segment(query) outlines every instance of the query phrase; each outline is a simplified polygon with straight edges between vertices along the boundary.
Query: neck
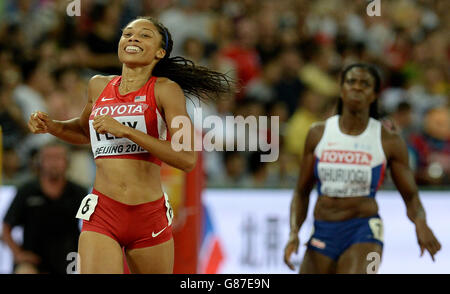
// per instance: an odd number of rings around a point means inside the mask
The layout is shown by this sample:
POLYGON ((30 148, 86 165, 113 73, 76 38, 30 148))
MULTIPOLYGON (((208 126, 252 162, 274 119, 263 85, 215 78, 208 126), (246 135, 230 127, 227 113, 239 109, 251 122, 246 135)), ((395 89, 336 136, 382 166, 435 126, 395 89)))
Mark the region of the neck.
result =
POLYGON ((138 90, 147 82, 152 75, 152 71, 154 66, 148 65, 150 66, 130 68, 124 65, 122 71, 122 77, 121 82, 119 88, 120 93, 123 94, 138 90))
POLYGON ((363 132, 367 126, 368 122, 370 118, 368 109, 365 111, 354 111, 343 108, 342 114, 339 120, 339 124, 341 131, 347 134, 352 135, 357 135, 363 132))
POLYGON ((50 178, 52 177, 41 176, 40 178, 40 182, 41 188, 45 195, 52 199, 59 198, 64 188, 66 183, 66 179, 64 177, 50 178))

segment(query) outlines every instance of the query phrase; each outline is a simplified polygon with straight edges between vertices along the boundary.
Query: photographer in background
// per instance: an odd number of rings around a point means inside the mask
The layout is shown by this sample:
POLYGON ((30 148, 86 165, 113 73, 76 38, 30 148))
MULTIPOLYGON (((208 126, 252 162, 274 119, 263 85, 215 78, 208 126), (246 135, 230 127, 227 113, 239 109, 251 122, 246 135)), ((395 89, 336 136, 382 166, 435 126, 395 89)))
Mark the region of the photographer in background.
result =
POLYGON ((5 216, 3 223, 3 240, 10 248, 14 257, 14 273, 30 274, 41 273, 49 273, 66 274, 67 263, 66 256, 71 252, 77 252, 78 238, 80 233, 78 221, 75 217, 78 207, 87 191, 82 187, 68 180, 66 176, 68 165, 68 149, 59 142, 51 142, 40 148, 38 156, 38 176, 19 187, 18 191, 5 216), (11 235, 11 230, 16 226, 23 226, 23 245, 16 244, 11 235))

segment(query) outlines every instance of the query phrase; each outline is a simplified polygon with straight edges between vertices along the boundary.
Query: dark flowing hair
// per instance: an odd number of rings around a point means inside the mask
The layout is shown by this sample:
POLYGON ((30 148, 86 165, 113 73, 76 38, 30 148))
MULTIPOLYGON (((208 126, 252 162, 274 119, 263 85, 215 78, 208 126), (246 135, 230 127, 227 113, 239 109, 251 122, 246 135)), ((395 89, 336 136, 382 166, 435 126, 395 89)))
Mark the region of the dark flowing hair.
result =
MULTIPOLYGON (((381 86, 381 78, 380 74, 378 70, 375 66, 371 64, 361 63, 355 63, 349 65, 343 69, 340 75, 340 82, 341 88, 345 81, 346 75, 351 69, 355 68, 361 68, 367 70, 372 77, 374 78, 375 84, 373 89, 376 95, 380 94, 381 86)), ((369 116, 379 120, 380 116, 378 109, 378 97, 375 101, 370 104, 369 116)), ((339 98, 337 104, 337 114, 341 115, 343 106, 342 98, 339 98)))
POLYGON ((221 94, 226 94, 235 91, 236 82, 226 74, 214 71, 202 66, 195 65, 193 61, 180 56, 170 57, 173 47, 173 42, 171 34, 165 26, 154 18, 146 16, 139 16, 134 20, 144 19, 153 23, 162 37, 162 42, 161 46, 166 52, 164 58, 159 61, 154 68, 152 75, 160 77, 165 77, 177 83, 182 89, 185 95, 191 95, 196 97, 202 101, 212 100, 214 101, 221 97, 221 94))

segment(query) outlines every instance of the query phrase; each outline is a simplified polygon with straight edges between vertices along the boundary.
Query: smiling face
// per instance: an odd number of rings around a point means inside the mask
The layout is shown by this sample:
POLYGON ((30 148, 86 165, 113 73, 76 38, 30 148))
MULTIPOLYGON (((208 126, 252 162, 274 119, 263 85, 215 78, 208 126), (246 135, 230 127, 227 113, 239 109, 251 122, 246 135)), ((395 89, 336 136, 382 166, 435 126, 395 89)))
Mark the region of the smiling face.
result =
POLYGON ((354 67, 347 72, 344 78, 341 88, 341 95, 344 106, 352 110, 361 111, 359 110, 369 109, 371 103, 376 99, 375 86, 375 80, 373 76, 366 69, 358 67, 354 67))
POLYGON ((161 46, 162 42, 162 37, 157 28, 151 21, 144 19, 137 19, 128 24, 124 29, 119 42, 118 51, 118 56, 120 61, 130 67, 154 65, 165 56, 166 52, 161 46))

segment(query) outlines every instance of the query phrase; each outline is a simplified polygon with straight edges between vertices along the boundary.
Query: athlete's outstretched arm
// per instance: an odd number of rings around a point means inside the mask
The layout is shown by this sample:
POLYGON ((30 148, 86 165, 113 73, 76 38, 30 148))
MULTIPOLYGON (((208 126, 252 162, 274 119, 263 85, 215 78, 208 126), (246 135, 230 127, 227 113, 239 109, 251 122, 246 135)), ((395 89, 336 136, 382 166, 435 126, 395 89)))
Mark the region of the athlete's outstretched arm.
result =
POLYGON ((194 168, 196 161, 196 154, 194 150, 194 132, 193 125, 188 115, 186 108, 186 101, 182 90, 179 85, 174 82, 168 80, 162 83, 156 89, 157 83, 155 86, 155 95, 160 102, 170 135, 172 136, 178 131, 186 131, 181 139, 186 139, 190 138, 190 143, 188 147, 178 151, 173 149, 171 141, 162 140, 153 137, 141 131, 123 125, 108 115, 96 116, 94 119, 93 127, 99 134, 109 133, 117 137, 125 137, 139 145, 158 158, 162 161, 172 166, 187 172, 194 168), (183 118, 188 125, 183 125, 183 129, 172 127, 172 121, 176 118, 183 118))
POLYGON ((298 234, 301 227, 306 218, 309 204, 310 193, 313 188, 315 183, 314 174, 314 150, 322 136, 324 128, 324 124, 315 124, 310 129, 306 138, 303 156, 300 168, 299 176, 290 207, 290 230, 289 239, 284 251, 284 261, 291 270, 296 270, 290 261, 290 257, 293 252, 298 252, 299 242, 298 234))
POLYGON ((421 257, 423 254, 425 249, 428 250, 434 262, 434 255, 441 249, 441 245, 427 224, 425 211, 420 200, 416 183, 412 172, 409 167, 408 160, 408 153, 406 145, 402 138, 397 134, 383 130, 383 144, 390 167, 392 178, 405 203, 408 217, 415 225, 417 238, 421 251, 421 257))
POLYGON ((95 76, 90 79, 88 86, 88 101, 79 117, 64 121, 59 121, 51 119, 48 114, 38 111, 31 114, 28 124, 30 131, 35 134, 49 133, 63 140, 73 144, 87 144, 90 142, 88 121, 91 112, 94 99, 96 99, 106 85, 109 79, 108 77, 100 76, 95 76))

